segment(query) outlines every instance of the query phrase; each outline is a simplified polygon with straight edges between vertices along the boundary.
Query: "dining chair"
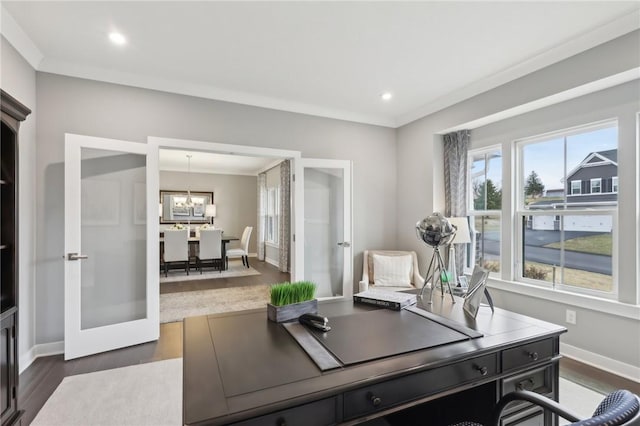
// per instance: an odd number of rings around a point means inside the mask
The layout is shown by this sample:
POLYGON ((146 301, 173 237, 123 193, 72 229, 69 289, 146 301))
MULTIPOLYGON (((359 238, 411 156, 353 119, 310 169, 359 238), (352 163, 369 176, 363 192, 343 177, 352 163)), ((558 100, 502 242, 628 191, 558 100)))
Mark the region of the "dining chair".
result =
POLYGON ((222 248, 222 230, 204 229, 200 231, 199 253, 196 259, 197 267, 202 275, 202 267, 210 261, 212 266, 217 267, 220 273, 223 269, 222 248))
POLYGON ((174 263, 183 263, 185 271, 189 276, 189 262, 188 229, 183 229, 181 230, 164 230, 164 251, 163 255, 165 276, 168 275, 169 264, 174 263))
POLYGON ((240 247, 236 248, 228 249, 226 252, 226 261, 228 265, 228 259, 234 257, 242 257, 243 265, 249 268, 248 253, 248 248, 249 242, 253 227, 247 226, 244 230, 241 238, 240 247))

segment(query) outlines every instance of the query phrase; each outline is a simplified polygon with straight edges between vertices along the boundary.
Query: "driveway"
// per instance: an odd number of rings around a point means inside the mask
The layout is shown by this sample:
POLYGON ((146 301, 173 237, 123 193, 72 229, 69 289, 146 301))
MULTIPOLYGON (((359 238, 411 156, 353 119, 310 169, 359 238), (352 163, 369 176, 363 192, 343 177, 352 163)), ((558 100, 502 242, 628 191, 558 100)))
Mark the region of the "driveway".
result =
MULTIPOLYGON (((560 231, 553 231, 525 230, 525 260, 547 264, 551 265, 560 263, 560 249, 544 247, 545 245, 560 241, 560 231)), ((612 260, 611 256, 578 252, 565 250, 565 266, 568 268, 576 269, 608 275, 612 275, 612 260)), ((499 233, 495 231, 485 232, 484 250, 486 254, 498 255, 500 250, 499 237, 499 233)), ((574 231, 565 231, 565 239, 569 239, 603 234, 601 233, 574 231)))

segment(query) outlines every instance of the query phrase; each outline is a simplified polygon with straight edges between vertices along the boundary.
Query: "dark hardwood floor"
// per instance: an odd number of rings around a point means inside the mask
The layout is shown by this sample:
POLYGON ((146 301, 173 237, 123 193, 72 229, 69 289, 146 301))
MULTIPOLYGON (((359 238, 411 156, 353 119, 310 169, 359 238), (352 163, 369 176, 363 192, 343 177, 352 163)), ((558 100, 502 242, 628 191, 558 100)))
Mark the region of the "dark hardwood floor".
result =
POLYGON ((640 383, 609 373, 605 371, 566 357, 560 360, 560 375, 566 379, 570 380, 591 389, 602 393, 607 394, 619 389, 626 389, 640 396, 640 383))
MULTIPOLYGON (((74 375, 162 360, 182 357, 182 322, 160 324, 160 339, 156 341, 64 362, 63 355, 58 355, 38 358, 20 375, 19 400, 21 408, 25 410, 23 424, 30 424, 38 412, 60 383, 64 377, 74 375)), ((606 394, 616 389, 627 389, 640 395, 640 384, 589 366, 568 358, 563 358, 560 363, 560 376, 592 389, 606 394)), ((169 292, 198 290, 281 282, 289 279, 289 274, 280 273, 274 266, 252 259, 251 265, 262 274, 258 276, 163 283, 161 293, 169 292)))

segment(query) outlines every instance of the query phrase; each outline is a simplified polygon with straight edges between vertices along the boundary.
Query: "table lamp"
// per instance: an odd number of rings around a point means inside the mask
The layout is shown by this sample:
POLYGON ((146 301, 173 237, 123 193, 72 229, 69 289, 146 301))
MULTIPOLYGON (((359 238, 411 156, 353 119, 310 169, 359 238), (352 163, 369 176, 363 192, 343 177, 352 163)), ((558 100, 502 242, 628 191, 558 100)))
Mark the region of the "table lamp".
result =
POLYGON ((451 274, 451 279, 455 286, 458 284, 458 280, 455 245, 458 244, 466 244, 471 242, 469 227, 467 217, 454 217, 447 220, 457 228, 455 235, 449 246, 449 270, 451 274))
POLYGON ((214 204, 207 204, 205 207, 205 217, 210 218, 211 218, 211 223, 213 226, 213 218, 215 218, 217 213, 216 205, 214 204))

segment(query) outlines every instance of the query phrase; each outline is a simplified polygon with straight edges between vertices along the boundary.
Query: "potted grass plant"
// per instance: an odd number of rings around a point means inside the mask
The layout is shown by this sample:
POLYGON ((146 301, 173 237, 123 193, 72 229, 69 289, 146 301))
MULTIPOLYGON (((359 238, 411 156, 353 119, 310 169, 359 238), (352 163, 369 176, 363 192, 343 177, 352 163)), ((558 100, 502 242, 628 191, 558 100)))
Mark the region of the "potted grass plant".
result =
POLYGON ((286 282, 272 285, 270 291, 270 303, 267 304, 267 309, 268 319, 275 322, 283 322, 296 319, 301 315, 307 313, 317 313, 317 300, 315 297, 316 284, 308 281, 300 281, 292 283, 286 282))

